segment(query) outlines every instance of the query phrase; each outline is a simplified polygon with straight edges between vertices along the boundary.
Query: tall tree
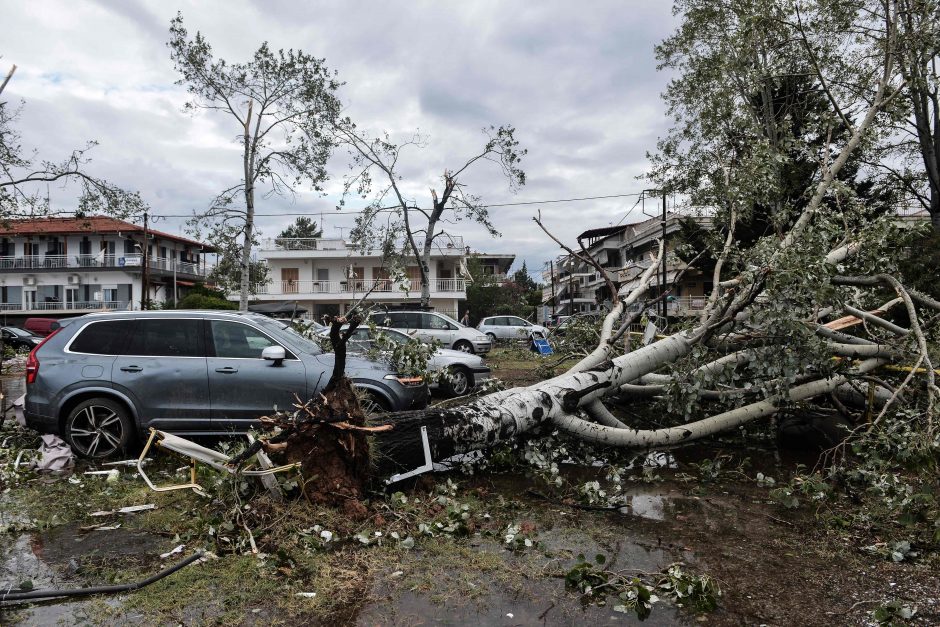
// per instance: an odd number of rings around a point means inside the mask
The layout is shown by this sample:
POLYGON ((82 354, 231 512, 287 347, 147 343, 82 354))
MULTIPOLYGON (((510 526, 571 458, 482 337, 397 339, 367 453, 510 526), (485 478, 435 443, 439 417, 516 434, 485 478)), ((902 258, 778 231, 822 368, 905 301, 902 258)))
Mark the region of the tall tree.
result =
POLYGON ((521 160, 527 151, 519 146, 512 126, 483 129, 488 138, 481 149, 453 170, 445 170, 441 176, 439 189, 430 189, 430 202, 420 208, 416 200, 406 196, 399 164, 403 149, 422 146, 426 143, 418 136, 397 145, 388 135, 371 140, 347 120, 337 127, 336 135, 350 150, 353 160, 353 173, 345 178, 343 204, 348 193, 357 193, 367 199, 371 193, 373 199, 357 219, 351 237, 361 248, 375 248, 378 241, 388 254, 393 252, 394 241, 400 236, 405 239, 399 253, 414 260, 419 268, 421 288, 421 305, 428 306, 430 299, 430 258, 433 247, 443 245, 449 234, 440 224, 469 220, 483 226, 494 237, 500 235, 491 223, 489 211, 479 197, 466 191, 464 178, 475 167, 487 162, 498 164, 512 191, 525 184, 525 174, 521 167, 521 160), (383 225, 377 219, 383 214, 390 215, 383 225))
POLYGON ((193 111, 201 109, 223 113, 235 121, 242 150, 238 182, 222 191, 211 202, 210 208, 193 219, 191 226, 195 229, 208 223, 236 224, 241 240, 240 310, 247 310, 250 287, 251 246, 255 239, 256 192, 264 185, 266 195, 294 195, 303 186, 320 193, 327 177, 326 164, 334 145, 330 130, 339 113, 340 103, 336 93, 341 84, 320 58, 293 49, 274 52, 263 42, 248 62, 231 64, 213 56, 211 47, 199 31, 192 39, 184 26, 182 14, 171 21, 169 46, 174 67, 182 75, 177 84, 184 85, 192 97, 185 107, 193 111))
POLYGON ((277 237, 282 240, 281 245, 288 249, 293 248, 302 248, 303 244, 294 240, 321 238, 323 232, 316 222, 310 218, 305 216, 298 216, 294 223, 285 228, 277 237))
MULTIPOLYGON (((8 101, 0 101, 0 221, 25 215, 39 215, 49 211, 49 197, 46 192, 48 183, 72 183, 78 186, 79 193, 76 210, 80 215, 104 212, 121 217, 132 217, 142 213, 145 205, 138 193, 127 191, 89 172, 89 151, 98 144, 90 140, 84 147, 73 150, 66 158, 56 161, 41 159, 24 147, 16 123, 24 104, 11 108, 8 101)), ((7 87, 17 68, 14 64, 0 84, 0 97, 7 87)))
POLYGON ((902 147, 907 147, 907 153, 919 156, 920 167, 909 170, 890 169, 907 187, 920 204, 929 212, 935 230, 940 232, 940 75, 937 70, 940 59, 940 3, 936 0, 899 0, 899 69, 905 80, 904 96, 909 108, 906 129, 907 139, 901 142, 902 147))

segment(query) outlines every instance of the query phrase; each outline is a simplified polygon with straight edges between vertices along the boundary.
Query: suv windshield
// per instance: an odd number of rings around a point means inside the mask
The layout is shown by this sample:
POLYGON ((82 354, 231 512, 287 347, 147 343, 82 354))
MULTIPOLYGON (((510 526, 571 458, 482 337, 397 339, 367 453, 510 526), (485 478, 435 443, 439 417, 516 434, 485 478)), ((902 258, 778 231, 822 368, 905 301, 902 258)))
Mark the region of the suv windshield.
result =
POLYGON ((253 318, 251 320, 260 326, 273 332, 285 332, 289 334, 289 340, 297 347, 310 354, 318 355, 324 351, 315 342, 307 338, 302 335, 289 325, 266 318, 259 319, 253 318))

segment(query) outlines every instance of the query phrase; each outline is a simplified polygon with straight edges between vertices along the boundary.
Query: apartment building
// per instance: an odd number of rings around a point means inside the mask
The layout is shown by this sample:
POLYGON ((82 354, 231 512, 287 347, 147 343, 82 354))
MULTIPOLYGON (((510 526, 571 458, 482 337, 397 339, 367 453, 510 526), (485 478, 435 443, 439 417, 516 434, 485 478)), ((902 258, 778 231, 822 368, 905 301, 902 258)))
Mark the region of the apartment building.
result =
MULTIPOLYGON (((545 264, 542 275, 544 280, 542 318, 548 321, 551 317, 608 310, 613 301, 606 279, 610 278, 618 286, 621 295, 627 294, 639 285, 640 277, 655 260, 658 253, 659 240, 663 239, 663 219, 651 218, 637 223, 588 230, 579 235, 588 252, 604 270, 603 274, 593 266, 569 255, 563 255, 545 264)), ((667 315, 674 316, 692 315, 703 308, 711 288, 710 279, 694 269, 687 270, 685 264, 673 253, 676 243, 676 234, 681 230, 680 219, 692 219, 704 228, 711 228, 711 219, 707 217, 691 217, 668 213, 665 220, 666 258, 666 273, 664 282, 662 270, 657 270, 649 291, 649 298, 655 298, 663 288, 672 290, 667 301, 667 315), (686 270, 678 284, 673 286, 677 276, 686 270)), ((634 308, 642 307, 642 303, 637 303, 634 308)))
POLYGON ((145 232, 142 226, 110 217, 93 216, 85 218, 49 218, 12 220, 0 226, 0 312, 12 323, 19 317, 43 315, 57 317, 82 314, 89 311, 139 309, 144 299, 144 280, 148 283, 151 303, 163 303, 207 276, 206 253, 215 252, 209 245, 183 237, 150 229, 145 232), (144 241, 148 247, 145 273, 144 241))
MULTIPOLYGON (((326 314, 343 314, 365 294, 368 301, 387 304, 418 303, 421 294, 420 269, 413 259, 407 267, 407 278, 403 281, 393 280, 380 250, 362 251, 343 238, 274 238, 262 240, 258 256, 268 267, 268 282, 256 288, 256 298, 259 303, 295 302, 315 319, 326 314)), ((432 248, 429 272, 431 295, 430 305, 434 310, 457 317, 459 302, 466 299, 465 281, 462 270, 467 253, 461 237, 449 237, 436 240, 432 248)), ((424 243, 418 242, 419 249, 424 243)))
POLYGON ((509 253, 491 253, 472 251, 468 249, 467 256, 475 258, 479 263, 483 274, 487 279, 500 282, 504 281, 508 278, 510 269, 515 260, 515 254, 509 253))

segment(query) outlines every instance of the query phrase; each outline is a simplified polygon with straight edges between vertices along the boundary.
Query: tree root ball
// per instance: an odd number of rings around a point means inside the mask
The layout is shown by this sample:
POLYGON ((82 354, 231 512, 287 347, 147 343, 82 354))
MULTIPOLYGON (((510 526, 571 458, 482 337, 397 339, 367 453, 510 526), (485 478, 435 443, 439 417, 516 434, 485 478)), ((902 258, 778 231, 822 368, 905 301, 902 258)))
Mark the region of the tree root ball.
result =
POLYGON ((357 426, 365 426, 365 416, 350 380, 344 376, 324 389, 325 402, 310 406, 311 416, 298 425, 296 432, 288 439, 285 454, 289 462, 300 462, 304 480, 303 493, 310 503, 338 507, 357 521, 369 515, 363 501, 370 465, 368 436, 365 432, 340 428, 336 423, 343 422, 357 426))

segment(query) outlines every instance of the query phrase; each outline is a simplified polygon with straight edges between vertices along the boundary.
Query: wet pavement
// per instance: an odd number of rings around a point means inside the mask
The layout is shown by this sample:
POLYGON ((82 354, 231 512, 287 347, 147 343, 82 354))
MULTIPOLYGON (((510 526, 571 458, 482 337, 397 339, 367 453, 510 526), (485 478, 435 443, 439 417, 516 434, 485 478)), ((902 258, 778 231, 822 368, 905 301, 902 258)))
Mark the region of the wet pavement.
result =
MULTIPOLYGON (((43 533, 23 533, 13 537, 13 541, 0 549, 0 582, 4 592, 11 588, 39 590, 77 588, 104 582, 89 581, 83 574, 94 570, 110 560, 118 559, 124 565, 153 561, 161 550, 165 550, 167 539, 158 536, 119 529, 108 531, 83 531, 76 525, 65 525, 43 533)), ((107 596, 102 600, 61 598, 20 605, 6 605, 0 608, 0 625, 60 625, 105 624, 99 610, 90 611, 102 603, 120 615, 121 596, 107 596)), ((122 616, 120 621, 114 619, 113 624, 126 624, 131 617, 122 616)))

